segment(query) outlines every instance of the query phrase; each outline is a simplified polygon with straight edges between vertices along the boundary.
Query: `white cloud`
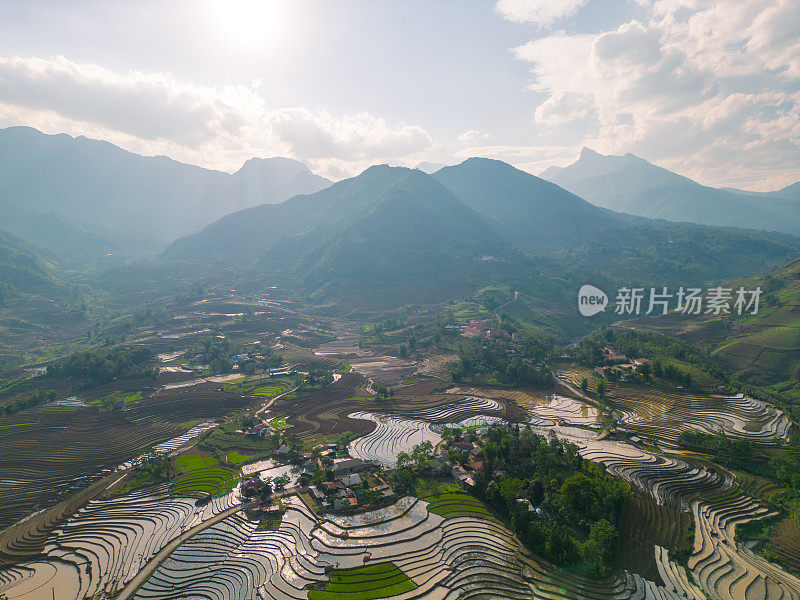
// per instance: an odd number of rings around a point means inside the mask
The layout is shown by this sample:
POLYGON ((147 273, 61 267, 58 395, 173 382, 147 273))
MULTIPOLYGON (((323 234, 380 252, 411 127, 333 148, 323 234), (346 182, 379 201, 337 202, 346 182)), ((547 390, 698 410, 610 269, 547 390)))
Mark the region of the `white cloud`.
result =
POLYGON ((517 23, 531 23, 541 28, 549 26, 560 20, 575 15, 582 6, 586 5, 589 0, 497 0, 496 9, 504 18, 517 23))
POLYGON ((282 154, 307 161, 312 167, 326 175, 337 177, 356 173, 369 164, 390 160, 413 160, 435 145, 429 134, 420 126, 390 123, 371 114, 335 115, 302 107, 270 107, 259 92, 261 84, 255 80, 248 86, 210 86, 183 82, 168 73, 116 72, 97 65, 75 63, 63 57, 47 58, 0 57, 0 124, 25 124, 50 132, 64 132, 106 139, 133 151, 149 154, 165 154, 180 160, 231 171, 252 155, 282 154))
POLYGON ((577 154, 580 150, 580 146, 559 146, 551 145, 529 146, 483 145, 475 145, 455 153, 451 156, 459 161, 472 157, 491 158, 507 162, 526 172, 537 175, 553 164, 565 165, 574 161, 577 154))
POLYGON ((605 153, 633 152, 714 185, 738 184, 767 190, 800 179, 800 95, 800 13, 794 0, 774 0, 659 0, 649 5, 648 19, 630 21, 611 31, 575 34, 560 31, 537 38, 513 50, 517 58, 529 62, 534 79, 529 87, 545 96, 533 113, 545 139, 555 139, 569 127, 571 141, 577 123, 582 125, 582 143, 605 153))
POLYGON ((560 125, 587 118, 595 114, 595 106, 594 99, 591 95, 578 92, 571 92, 561 91, 553 94, 536 108, 534 116, 536 122, 547 125, 560 125))
POLYGON ((480 141, 484 141, 490 138, 490 134, 481 132, 477 130, 468 130, 461 134, 458 138, 461 143, 467 145, 473 145, 480 141))

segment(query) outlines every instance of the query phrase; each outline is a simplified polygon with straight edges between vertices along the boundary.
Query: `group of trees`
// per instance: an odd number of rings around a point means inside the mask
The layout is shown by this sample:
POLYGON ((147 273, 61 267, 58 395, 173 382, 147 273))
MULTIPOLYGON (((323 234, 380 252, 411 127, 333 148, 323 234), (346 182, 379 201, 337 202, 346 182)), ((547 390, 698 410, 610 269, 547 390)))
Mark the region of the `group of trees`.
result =
POLYGON ((55 400, 57 396, 56 390, 38 390, 28 396, 16 399, 0 408, 0 414, 4 414, 8 415, 30 408, 51 402, 55 400))
POLYGON ((172 464, 170 459, 168 453, 152 450, 147 453, 133 460, 132 462, 134 473, 134 477, 138 485, 153 484, 165 481, 170 478, 172 471, 172 464))
POLYGON ((434 455, 432 442, 428 441, 424 441, 419 444, 414 446, 410 453, 406 452, 400 452, 397 457, 396 468, 390 478, 391 483, 397 487, 402 487, 413 492, 417 478, 420 476, 434 455))
POLYGON ((652 372, 655 377, 663 378, 688 387, 692 384, 692 377, 690 372, 681 369, 672 364, 662 365, 661 360, 655 359, 652 365, 652 372))
POLYGON ((564 566, 582 565, 600 575, 607 575, 614 569, 618 553, 617 528, 624 505, 631 491, 625 482, 606 473, 602 465, 583 460, 574 444, 558 440, 554 435, 547 439, 525 428, 521 430, 506 426, 494 426, 489 429, 488 440, 483 447, 484 465, 474 476, 476 494, 507 519, 522 542, 536 553, 564 566), (506 473, 501 479, 494 475, 499 471, 506 473), (530 510, 527 501, 539 510, 530 510))
POLYGON ((686 364, 694 365, 717 379, 726 380, 725 370, 709 356, 707 352, 676 338, 653 332, 625 330, 621 331, 606 328, 598 331, 582 339, 571 351, 573 357, 585 366, 605 366, 615 364, 615 360, 607 358, 603 353, 603 346, 612 345, 628 358, 651 357, 661 357, 653 359, 652 376, 667 379, 688 386, 692 381, 691 374, 667 361, 671 358, 686 364))
POLYGON ((73 354, 52 364, 47 367, 47 374, 52 377, 72 377, 93 385, 101 385, 117 379, 128 379, 140 377, 153 377, 157 376, 156 357, 152 350, 145 348, 126 346, 121 346, 109 349, 85 351, 73 354))
POLYGON ((334 379, 333 374, 330 370, 320 369, 311 369, 308 375, 304 378, 303 387, 307 389, 321 389, 332 383, 334 379))
POLYGON ((225 338, 214 338, 210 337, 204 339, 194 350, 195 354, 203 364, 207 364, 213 373, 229 373, 232 369, 232 358, 234 351, 229 341, 225 338))
MULTIPOLYGON (((775 475, 776 480, 783 489, 771 498, 772 502, 780 506, 790 513, 795 514, 800 514, 800 454, 787 452, 772 459, 769 466, 775 475)), ((793 440, 793 446, 800 445, 800 436, 795 436, 793 440)))
POLYGON ((552 371, 544 362, 554 343, 551 337, 543 335, 526 334, 517 342, 501 339, 489 339, 483 336, 467 339, 458 346, 458 360, 451 365, 450 372, 455 382, 463 381, 479 384, 493 382, 514 386, 525 385, 539 387, 549 387, 553 381, 552 371))
POLYGON ((253 454, 255 459, 270 458, 275 457, 281 445, 289 446, 290 450, 286 458, 288 462, 299 464, 302 460, 301 454, 304 444, 298 435, 287 430, 264 436, 245 436, 237 432, 240 428, 249 426, 249 421, 234 420, 213 429, 202 435, 198 440, 197 444, 199 448, 212 452, 222 462, 230 451, 235 450, 253 454))
POLYGON ((678 439, 679 444, 685 448, 704 451, 712 456, 714 461, 724 466, 736 468, 746 468, 752 449, 750 440, 727 437, 723 432, 715 435, 692 430, 681 432, 678 439))

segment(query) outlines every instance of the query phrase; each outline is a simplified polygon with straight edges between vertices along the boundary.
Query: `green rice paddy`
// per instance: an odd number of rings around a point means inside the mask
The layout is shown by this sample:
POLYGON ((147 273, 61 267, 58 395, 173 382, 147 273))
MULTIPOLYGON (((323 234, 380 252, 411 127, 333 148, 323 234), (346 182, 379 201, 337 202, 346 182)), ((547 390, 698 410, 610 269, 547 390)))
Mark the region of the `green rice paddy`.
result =
POLYGON ((235 486, 239 478, 235 472, 218 466, 218 460, 213 457, 204 458, 196 454, 179 457, 176 462, 178 469, 184 473, 172 483, 171 492, 177 496, 196 496, 202 494, 208 494, 214 496, 223 494, 235 486))
POLYGON ((231 451, 226 457, 229 464, 239 465, 253 458, 253 455, 241 455, 236 451, 231 451))
POLYGON ((489 516, 490 512, 481 502, 470 495, 462 492, 456 492, 454 493, 446 493, 426 498, 424 499, 430 503, 428 510, 445 517, 452 517, 478 513, 489 516))
POLYGON ((330 580, 323 590, 312 590, 307 593, 310 600, 370 600, 403 594, 416 588, 415 584, 397 567, 392 563, 381 563, 351 569, 335 570, 331 573, 330 580))
POLYGON ((282 416, 280 417, 276 417, 269 421, 269 425, 278 430, 285 430, 293 426, 287 422, 287 416, 282 416))

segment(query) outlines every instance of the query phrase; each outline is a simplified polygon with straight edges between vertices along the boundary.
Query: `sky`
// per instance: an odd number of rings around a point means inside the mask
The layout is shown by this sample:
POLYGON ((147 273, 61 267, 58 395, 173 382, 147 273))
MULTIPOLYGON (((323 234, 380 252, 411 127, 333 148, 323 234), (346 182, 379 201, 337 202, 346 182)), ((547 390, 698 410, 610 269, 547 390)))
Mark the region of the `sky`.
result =
POLYGON ((49 133, 66 133, 106 140, 142 155, 166 155, 180 161, 232 172, 250 157, 290 156, 332 180, 352 176, 375 162, 412 166, 424 161, 451 165, 474 155, 498 158, 537 175, 548 166, 572 164, 584 145, 604 154, 632 153, 706 184, 767 191, 800 181, 800 0, 426 0, 294 0, 80 1, 0 0, 0 127, 28 125, 49 133))

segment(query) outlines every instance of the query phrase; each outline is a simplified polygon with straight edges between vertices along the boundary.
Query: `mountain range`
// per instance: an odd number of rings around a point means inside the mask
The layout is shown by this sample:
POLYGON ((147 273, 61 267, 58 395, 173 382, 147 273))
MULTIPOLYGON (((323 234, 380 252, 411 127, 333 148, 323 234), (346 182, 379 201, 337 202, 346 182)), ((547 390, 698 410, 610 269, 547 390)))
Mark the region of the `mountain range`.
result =
POLYGON ((794 235, 800 234, 800 182, 774 192, 760 193, 709 187, 650 163, 632 154, 621 156, 603 155, 584 147, 577 162, 565 167, 549 167, 540 176, 598 206, 633 215, 702 224, 743 227, 788 233, 794 235))
MULTIPOLYGON (((319 302, 378 307, 443 301, 472 294, 486 285, 507 284, 550 307, 565 302, 586 280, 605 285, 701 285, 765 271, 794 257, 800 249, 799 238, 772 232, 726 228, 630 215, 590 203, 580 195, 497 160, 474 158, 429 174, 420 169, 374 165, 357 176, 331 184, 292 159, 250 159, 234 174, 202 169, 165 158, 138 156, 105 142, 43 133, 20 127, 0 131, 0 217, 5 228, 26 240, 27 248, 52 258, 32 265, 70 261, 79 271, 82 256, 153 254, 166 245, 155 262, 130 266, 134 271, 168 273, 212 274, 216 282, 282 283, 319 302)), ((578 186, 581 173, 592 178, 631 176, 632 183, 617 186, 624 192, 648 181, 668 187, 677 180, 687 189, 708 189, 634 157, 605 157, 585 150, 577 164, 550 175, 578 186)), ((104 260, 98 277, 80 280, 81 286, 101 285, 102 280, 119 279, 121 261, 104 260)), ((711 190, 744 203, 755 197, 722 190, 711 190)), ((771 203, 792 203, 788 198, 768 198, 771 203)))
POLYGON ((278 204, 258 206, 228 215, 197 233, 175 241, 161 255, 167 261, 243 266, 249 275, 290 281, 319 301, 354 301, 403 304, 420 301, 442 301, 492 283, 507 282, 532 292, 557 291, 564 297, 588 277, 595 281, 689 285, 701 284, 744 273, 755 273, 785 261, 798 250, 798 240, 790 236, 639 218, 600 208, 551 183, 496 160, 473 158, 430 175, 421 171, 380 165, 314 194, 298 196, 278 204))
POLYGON ((234 174, 187 165, 162 156, 147 157, 131 153, 107 142, 62 134, 49 136, 29 127, 11 127, 0 131, 0 218, 18 233, 62 254, 93 255, 109 253, 146 254, 233 211, 260 204, 279 202, 297 194, 314 192, 330 185, 330 181, 314 174, 302 163, 286 158, 250 159, 234 174))

